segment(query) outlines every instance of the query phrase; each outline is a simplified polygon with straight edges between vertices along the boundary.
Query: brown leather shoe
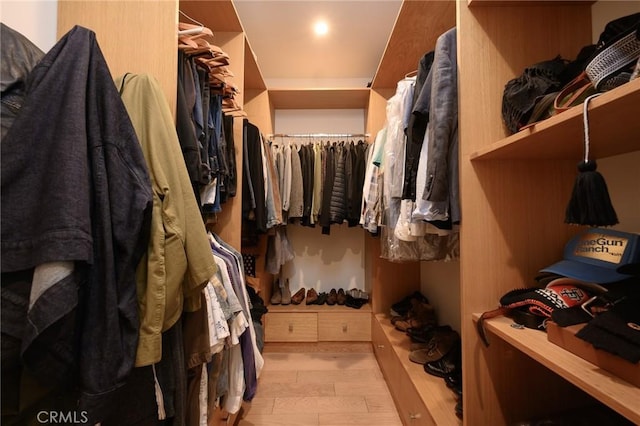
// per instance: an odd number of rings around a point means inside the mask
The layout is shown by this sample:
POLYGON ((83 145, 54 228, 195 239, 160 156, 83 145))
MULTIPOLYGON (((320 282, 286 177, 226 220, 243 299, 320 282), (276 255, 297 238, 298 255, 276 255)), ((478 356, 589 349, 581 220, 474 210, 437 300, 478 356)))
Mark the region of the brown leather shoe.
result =
POLYGON ((316 304, 318 297, 318 293, 312 288, 311 288, 307 291, 306 300, 306 305, 316 304))
POLYGON ((305 288, 303 287, 298 290, 295 294, 291 296, 291 303, 295 305, 299 305, 305 298, 305 288))
POLYGON ((340 305, 344 305, 346 301, 346 294, 342 288, 340 288, 337 293, 337 304, 340 305))
POLYGON ((337 302, 337 292, 335 289, 331 289, 327 297, 326 304, 332 306, 336 304, 337 302))

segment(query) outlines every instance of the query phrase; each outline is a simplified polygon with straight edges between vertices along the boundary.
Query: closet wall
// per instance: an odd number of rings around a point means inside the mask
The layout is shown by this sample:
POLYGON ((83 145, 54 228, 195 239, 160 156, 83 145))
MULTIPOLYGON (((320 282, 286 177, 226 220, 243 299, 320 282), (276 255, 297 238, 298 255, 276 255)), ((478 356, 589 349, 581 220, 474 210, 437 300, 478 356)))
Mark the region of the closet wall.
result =
POLYGON ((57 3, 54 1, 33 1, 27 2, 10 1, 3 2, 0 11, 2 22, 17 31, 24 35, 44 52, 46 52, 57 42, 56 31, 57 3))

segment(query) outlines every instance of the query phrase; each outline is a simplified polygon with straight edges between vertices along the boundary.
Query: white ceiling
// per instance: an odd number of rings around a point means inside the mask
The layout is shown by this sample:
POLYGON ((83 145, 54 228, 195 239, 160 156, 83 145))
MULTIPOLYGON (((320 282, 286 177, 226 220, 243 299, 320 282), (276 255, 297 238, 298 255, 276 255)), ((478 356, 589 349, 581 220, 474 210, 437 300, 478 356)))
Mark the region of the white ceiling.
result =
POLYGON ((362 0, 350 1, 328 0, 319 1, 305 0, 290 1, 274 0, 234 0, 235 5, 262 74, 268 87, 272 88, 295 87, 364 87, 373 79, 400 7, 402 0, 362 0), (321 38, 314 35, 313 24, 317 18, 324 18, 329 26, 329 33, 321 38))

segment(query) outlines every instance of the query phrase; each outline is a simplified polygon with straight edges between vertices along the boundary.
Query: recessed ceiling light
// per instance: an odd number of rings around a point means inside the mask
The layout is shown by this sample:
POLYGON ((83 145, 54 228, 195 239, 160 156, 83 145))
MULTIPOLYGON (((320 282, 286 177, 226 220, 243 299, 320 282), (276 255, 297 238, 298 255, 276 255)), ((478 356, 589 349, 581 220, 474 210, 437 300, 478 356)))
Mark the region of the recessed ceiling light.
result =
POLYGON ((327 34, 328 32, 328 25, 325 21, 321 20, 318 20, 314 25, 314 30, 315 34, 319 36, 323 36, 327 34))

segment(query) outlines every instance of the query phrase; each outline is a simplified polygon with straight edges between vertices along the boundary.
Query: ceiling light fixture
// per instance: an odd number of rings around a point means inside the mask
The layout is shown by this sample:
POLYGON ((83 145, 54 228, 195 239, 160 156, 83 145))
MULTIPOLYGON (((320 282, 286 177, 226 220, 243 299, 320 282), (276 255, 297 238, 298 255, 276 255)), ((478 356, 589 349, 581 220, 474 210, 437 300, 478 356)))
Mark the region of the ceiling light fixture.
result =
POLYGON ((327 34, 328 32, 328 25, 325 21, 321 20, 318 20, 314 25, 314 31, 317 36, 323 36, 327 34))

